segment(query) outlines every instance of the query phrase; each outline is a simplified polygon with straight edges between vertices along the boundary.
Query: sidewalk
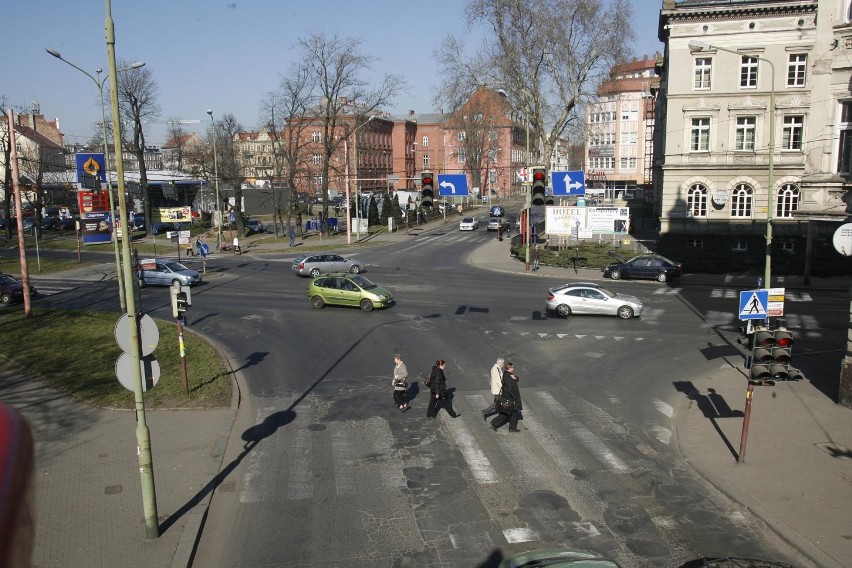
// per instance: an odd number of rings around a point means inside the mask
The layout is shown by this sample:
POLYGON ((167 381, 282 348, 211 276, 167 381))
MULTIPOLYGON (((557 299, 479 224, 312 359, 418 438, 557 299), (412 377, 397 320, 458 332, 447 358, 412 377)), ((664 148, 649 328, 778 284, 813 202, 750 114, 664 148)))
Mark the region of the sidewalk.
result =
MULTIPOLYGON (((133 566, 157 568, 188 566, 237 410, 237 396, 229 409, 147 411, 147 420, 151 435, 161 535, 157 540, 145 539, 133 412, 96 409, 81 404, 28 377, 25 370, 0 359, 0 398, 24 412, 37 438, 37 535, 32 564, 41 568, 72 566, 110 567, 133 566)), ((684 394, 674 413, 676 445, 689 465, 708 482, 761 520, 820 567, 852 566, 852 410, 834 404, 807 381, 755 388, 745 462, 737 463, 746 387, 739 357, 722 362, 714 376, 696 377, 677 386, 684 394)), ((566 280, 603 281, 600 270, 543 267, 537 272, 526 271, 524 263, 509 256, 509 241, 498 241, 496 235, 469 255, 468 263, 479 268, 538 278, 549 276, 566 280)), ((457 216, 409 230, 375 237, 382 242, 405 240, 432 230, 457 230, 457 216)), ((748 288, 744 280, 710 275, 684 275, 691 283, 748 288)), ((811 288, 847 290, 847 282, 813 279, 811 288)), ((325 245, 335 241, 346 247, 346 234, 323 239, 325 245)), ((106 262, 99 278, 115 277, 106 262)), ((247 240, 243 257, 252 257, 252 240, 247 240)), ((280 251, 297 252, 282 241, 280 251)), ((802 286, 794 278, 786 286, 802 286)), ((80 269, 92 277, 92 268, 80 269)))

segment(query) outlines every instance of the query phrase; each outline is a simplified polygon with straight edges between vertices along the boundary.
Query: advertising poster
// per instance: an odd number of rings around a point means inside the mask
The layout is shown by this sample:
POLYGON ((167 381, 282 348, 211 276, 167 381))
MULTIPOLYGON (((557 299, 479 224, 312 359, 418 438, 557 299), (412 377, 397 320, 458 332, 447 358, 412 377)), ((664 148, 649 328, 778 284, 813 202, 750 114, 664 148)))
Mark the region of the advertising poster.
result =
POLYGON ((627 233, 629 221, 629 208, 625 207, 590 207, 588 210, 588 228, 595 233, 603 233, 607 234, 618 233, 627 233))
POLYGON ((166 223, 170 223, 191 222, 191 209, 188 205, 183 207, 163 208, 152 208, 152 218, 153 222, 166 223))
POLYGON ((545 227, 546 233, 550 235, 569 236, 574 235, 575 237, 581 231, 585 229, 587 224, 586 217, 586 207, 547 206, 546 210, 545 227))
POLYGON ((111 225, 109 221, 109 202, 107 193, 79 190, 77 194, 80 213, 80 226, 83 244, 98 244, 111 242, 111 225))

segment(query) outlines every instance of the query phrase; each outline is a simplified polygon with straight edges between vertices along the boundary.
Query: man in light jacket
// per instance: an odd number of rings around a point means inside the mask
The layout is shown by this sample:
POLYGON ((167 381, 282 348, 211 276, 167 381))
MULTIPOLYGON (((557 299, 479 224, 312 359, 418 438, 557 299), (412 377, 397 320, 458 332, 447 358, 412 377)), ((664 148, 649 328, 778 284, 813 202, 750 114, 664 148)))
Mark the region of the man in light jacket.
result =
POLYGON ((482 411, 483 419, 486 420, 490 416, 498 413, 496 405, 496 400, 501 391, 504 368, 505 363, 503 358, 498 358, 490 371, 490 389, 493 396, 494 400, 490 406, 482 411))

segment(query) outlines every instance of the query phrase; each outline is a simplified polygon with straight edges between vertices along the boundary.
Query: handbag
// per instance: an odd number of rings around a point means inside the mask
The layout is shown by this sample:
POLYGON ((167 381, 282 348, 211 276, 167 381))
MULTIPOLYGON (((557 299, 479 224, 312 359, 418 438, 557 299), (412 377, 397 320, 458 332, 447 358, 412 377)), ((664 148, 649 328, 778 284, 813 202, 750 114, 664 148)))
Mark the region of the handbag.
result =
POLYGON ((496 404, 498 412, 502 414, 510 414, 514 411, 515 405, 514 401, 501 395, 500 394, 497 398, 496 404))
POLYGON ((393 383, 395 387, 403 387, 407 386, 407 382, 405 378, 401 378, 399 379, 395 379, 393 383))

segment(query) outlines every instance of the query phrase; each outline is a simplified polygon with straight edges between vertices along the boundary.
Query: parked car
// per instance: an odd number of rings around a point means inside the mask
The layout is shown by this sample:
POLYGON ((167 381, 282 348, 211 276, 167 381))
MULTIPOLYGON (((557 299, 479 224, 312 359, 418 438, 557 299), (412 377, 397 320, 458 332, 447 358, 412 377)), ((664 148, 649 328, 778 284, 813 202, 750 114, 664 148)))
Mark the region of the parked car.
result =
POLYGON ((202 281, 202 275, 196 271, 189 269, 181 263, 174 261, 156 261, 153 266, 143 265, 139 272, 139 280, 140 286, 155 285, 161 285, 168 286, 178 283, 185 286, 189 286, 198 283, 202 281))
POLYGON ((626 261, 617 253, 611 251, 606 254, 619 261, 618 262, 610 264, 603 269, 603 276, 616 280, 623 278, 646 279, 653 279, 659 282, 665 282, 670 279, 679 277, 682 273, 682 265, 660 255, 644 254, 636 256, 626 261))
POLYGON ((348 259, 336 254, 329 254, 317 253, 315 254, 303 254, 296 257, 293 262, 292 269, 297 275, 316 277, 322 274, 338 272, 348 272, 352 274, 357 274, 361 272, 363 268, 360 261, 353 259, 348 259))
POLYGON ((250 218, 245 223, 245 227, 252 233, 264 233, 264 226, 262 222, 258 219, 250 218))
POLYGON ((574 315, 613 315, 623 319, 629 319, 640 316, 643 310, 643 303, 635 296, 619 294, 608 290, 594 283, 582 282, 568 283, 549 289, 547 294, 546 307, 549 312, 554 312, 563 317, 574 315))
POLYGON ((134 230, 144 230, 146 226, 145 219, 144 215, 137 214, 133 216, 131 228, 134 230))
MULTIPOLYGON (((15 302, 19 302, 23 301, 23 284, 11 275, 5 274, 0 274, 0 303, 7 305, 15 302)), ((30 285, 30 297, 34 297, 38 294, 34 286, 30 285)))
POLYGON ((61 230, 61 220, 57 217, 49 217, 42 220, 42 229, 47 230, 61 230))
POLYGON ((500 227, 504 224, 504 217, 497 217, 491 216, 489 220, 487 227, 487 231, 498 231, 500 227))
POLYGON ((165 222, 166 223, 153 223, 151 227, 151 231, 152 235, 156 235, 163 234, 167 232, 177 230, 174 224, 165 222))
POLYGON ((326 274, 326 275, 313 279, 309 285, 307 295, 311 304, 318 309, 328 305, 357 306, 366 311, 387 307, 393 302, 393 295, 387 290, 378 286, 362 275, 336 274, 326 274))
POLYGON ((477 218, 471 217, 465 217, 460 221, 459 228, 460 231, 474 231, 478 229, 479 223, 477 218))
POLYGON ((24 230, 30 230, 34 227, 36 226, 36 220, 32 217, 27 217, 22 220, 22 226, 24 230))
POLYGON ((76 230, 77 224, 77 219, 69 217, 67 217, 60 220, 59 229, 61 231, 71 230, 72 231, 76 230))

